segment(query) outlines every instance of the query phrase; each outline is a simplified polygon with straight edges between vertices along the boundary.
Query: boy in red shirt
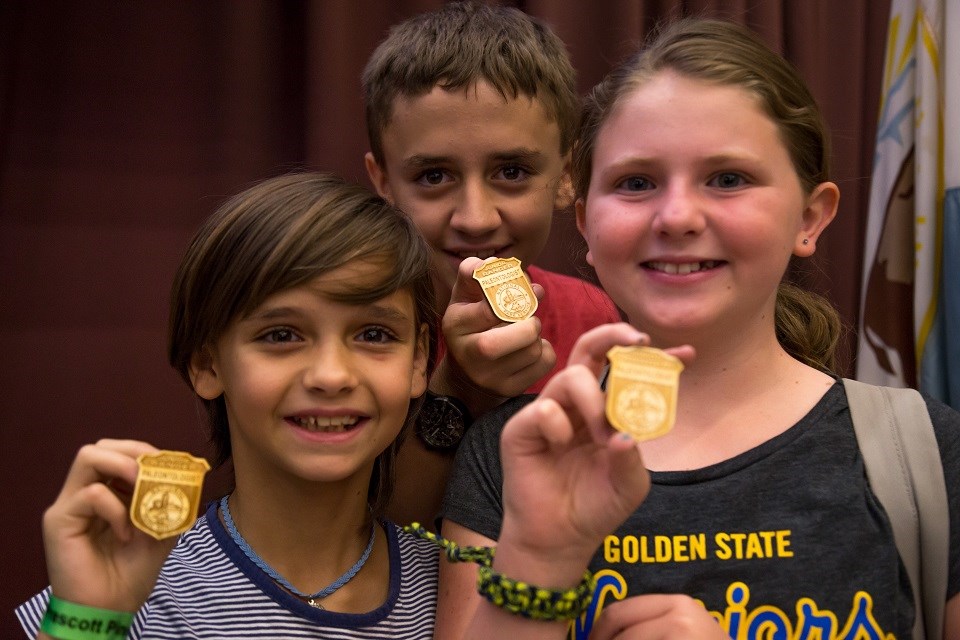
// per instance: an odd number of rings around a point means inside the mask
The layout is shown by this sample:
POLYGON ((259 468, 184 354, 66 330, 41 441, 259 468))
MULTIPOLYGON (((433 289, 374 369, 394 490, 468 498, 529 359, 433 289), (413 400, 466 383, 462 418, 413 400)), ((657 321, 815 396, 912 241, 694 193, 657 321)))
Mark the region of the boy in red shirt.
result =
POLYGON ((409 438, 400 456, 392 516, 398 521, 430 522, 439 504, 455 447, 471 418, 499 404, 504 398, 540 390, 552 372, 562 370, 576 337, 594 326, 620 320, 616 308, 603 292, 587 282, 532 266, 547 242, 554 212, 572 205, 569 171, 571 140, 580 113, 574 71, 562 41, 547 25, 515 9, 471 3, 452 3, 396 25, 369 59, 363 78, 370 149, 364 160, 371 180, 379 194, 411 216, 433 249, 436 288, 445 344, 417 430, 418 438, 409 438), (535 317, 504 325, 494 314, 472 274, 484 259, 518 257, 540 300, 535 317))

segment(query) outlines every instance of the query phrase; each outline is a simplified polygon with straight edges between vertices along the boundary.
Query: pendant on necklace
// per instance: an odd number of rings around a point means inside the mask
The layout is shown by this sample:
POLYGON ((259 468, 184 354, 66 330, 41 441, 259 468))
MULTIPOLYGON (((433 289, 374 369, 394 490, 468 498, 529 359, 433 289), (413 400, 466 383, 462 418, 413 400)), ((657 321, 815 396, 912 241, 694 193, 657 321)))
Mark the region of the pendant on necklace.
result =
POLYGON ((317 609, 321 610, 325 610, 321 603, 313 598, 310 598, 306 600, 307 604, 317 609))

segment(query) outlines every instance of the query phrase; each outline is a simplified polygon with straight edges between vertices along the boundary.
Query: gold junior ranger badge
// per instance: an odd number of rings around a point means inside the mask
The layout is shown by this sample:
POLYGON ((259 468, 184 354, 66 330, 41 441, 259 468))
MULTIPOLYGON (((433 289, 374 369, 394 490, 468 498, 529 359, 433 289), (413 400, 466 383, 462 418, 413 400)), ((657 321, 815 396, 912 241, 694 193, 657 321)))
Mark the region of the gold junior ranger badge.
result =
POLYGON ((516 322, 530 317, 537 309, 538 301, 530 283, 521 268, 520 259, 512 258, 496 258, 484 263, 474 271, 473 277, 479 282, 489 303, 497 317, 506 322, 516 322))
POLYGON ((137 528, 159 540, 178 535, 189 529, 197 518, 203 480, 209 468, 207 461, 184 452, 162 450, 152 454, 142 454, 137 459, 139 470, 130 507, 130 519, 137 528))
POLYGON ((638 441, 654 438, 665 434, 672 428, 676 415, 679 375, 684 366, 679 359, 656 348, 615 346, 607 352, 610 366, 606 384, 606 415, 609 422, 617 429, 627 433, 638 441))

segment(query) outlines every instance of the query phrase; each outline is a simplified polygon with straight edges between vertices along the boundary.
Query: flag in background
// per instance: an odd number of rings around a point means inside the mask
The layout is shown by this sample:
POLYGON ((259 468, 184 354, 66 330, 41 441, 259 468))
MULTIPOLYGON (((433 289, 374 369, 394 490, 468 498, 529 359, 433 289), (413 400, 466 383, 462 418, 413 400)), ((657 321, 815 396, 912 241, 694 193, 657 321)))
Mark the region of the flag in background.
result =
POLYGON ((930 333, 922 349, 920 388, 960 411, 960 0, 946 0, 943 12, 942 86, 940 107, 944 116, 940 133, 942 144, 943 187, 941 204, 941 254, 940 295, 930 333))
POLYGON ((892 0, 867 226, 856 376, 862 381, 893 386, 914 386, 960 409, 960 0, 892 0), (945 37, 949 26, 955 31, 950 38, 945 37))

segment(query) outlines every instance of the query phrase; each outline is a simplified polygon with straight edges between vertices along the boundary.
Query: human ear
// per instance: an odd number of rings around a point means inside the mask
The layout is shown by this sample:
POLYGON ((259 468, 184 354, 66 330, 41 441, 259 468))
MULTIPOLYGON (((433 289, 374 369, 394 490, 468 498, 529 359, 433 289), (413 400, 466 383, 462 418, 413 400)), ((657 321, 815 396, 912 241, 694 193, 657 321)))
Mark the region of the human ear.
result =
POLYGON ((559 181, 555 194, 554 208, 558 211, 566 210, 573 203, 575 195, 570 172, 570 163, 569 154, 567 154, 564 164, 563 171, 558 179, 559 181))
POLYGON ((411 392, 410 397, 415 398, 425 393, 427 386, 427 365, 429 354, 429 326, 424 322, 419 328, 415 349, 411 380, 411 392))
POLYGON ((839 189, 835 183, 825 182, 816 186, 807 197, 800 228, 795 238, 793 254, 802 257, 809 257, 815 252, 817 239, 822 232, 833 220, 837 211, 839 200, 839 189))
POLYGON ((587 237, 585 217, 585 203, 583 198, 577 198, 574 204, 575 207, 576 223, 577 228, 583 238, 587 244, 588 249, 585 257, 586 261, 590 266, 594 266, 591 252, 589 248, 589 241, 587 237))
POLYGON ((367 152, 364 157, 365 166, 370 180, 379 196, 390 203, 395 204, 386 171, 380 165, 372 152, 367 152))
POLYGON ((554 206, 555 210, 560 211, 565 210, 570 207, 574 200, 574 193, 571 179, 569 174, 565 172, 559 177, 559 184, 556 191, 554 206))
POLYGON ((224 390, 216 368, 215 359, 209 347, 203 347, 202 349, 194 353, 189 363, 189 373, 192 386, 196 394, 206 400, 213 400, 223 394, 224 390))

